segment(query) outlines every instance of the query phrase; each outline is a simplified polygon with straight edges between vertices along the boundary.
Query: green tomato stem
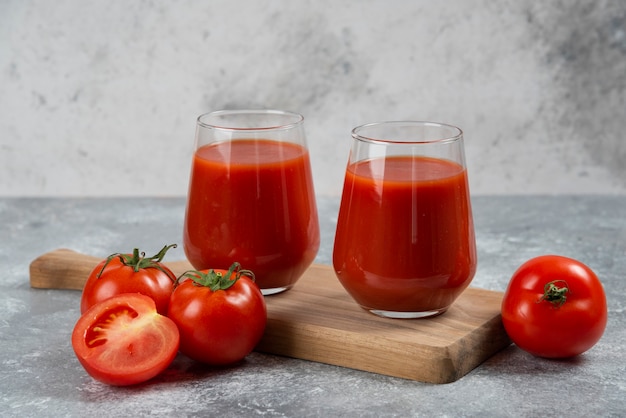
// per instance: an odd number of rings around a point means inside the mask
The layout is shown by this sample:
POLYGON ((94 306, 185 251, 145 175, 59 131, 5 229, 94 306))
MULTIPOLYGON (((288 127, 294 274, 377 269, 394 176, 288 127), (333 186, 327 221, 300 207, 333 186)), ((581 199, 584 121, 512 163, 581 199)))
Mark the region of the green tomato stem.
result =
POLYGON ((171 244, 163 247, 158 253, 151 257, 146 257, 144 252, 140 253, 138 248, 134 248, 133 253, 129 254, 116 253, 109 255, 97 276, 98 279, 102 275, 107 265, 115 258, 119 258, 122 264, 133 268, 134 272, 138 272, 142 269, 155 268, 164 273, 174 282, 177 278, 164 269, 161 263, 165 255, 170 248, 176 248, 177 244, 171 244))
POLYGON ((253 271, 241 269, 241 265, 237 262, 234 262, 225 275, 212 269, 205 272, 202 271, 192 270, 187 271, 180 276, 175 283, 176 287, 184 277, 193 280, 194 285, 208 287, 213 291, 222 290, 226 290, 231 287, 240 279, 242 275, 248 276, 253 282, 255 279, 253 271))
POLYGON ((563 280, 555 280, 548 283, 544 286, 544 293, 542 297, 537 302, 545 301, 551 303, 553 307, 558 308, 565 304, 569 290, 567 283, 563 280), (564 285, 561 287, 557 286, 556 283, 561 283, 564 285))

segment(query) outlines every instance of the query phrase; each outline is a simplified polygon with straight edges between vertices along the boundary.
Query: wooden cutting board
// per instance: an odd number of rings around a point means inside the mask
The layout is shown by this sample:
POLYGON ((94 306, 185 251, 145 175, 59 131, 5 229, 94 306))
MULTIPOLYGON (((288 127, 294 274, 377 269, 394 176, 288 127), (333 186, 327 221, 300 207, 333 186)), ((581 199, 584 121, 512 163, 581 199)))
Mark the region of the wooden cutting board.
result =
MULTIPOLYGON (((312 265, 292 289, 284 293, 266 297, 268 320, 265 334, 256 351, 330 364, 397 377, 433 383, 450 383, 462 377, 498 351, 511 344, 501 322, 500 309, 503 293, 469 287, 445 314, 433 318, 412 320, 380 318, 360 308, 345 291, 336 278, 331 266, 312 265)), ((101 259, 69 250, 61 249, 42 255, 30 264, 30 285, 35 288, 82 289, 88 275, 101 259)), ((192 267, 186 260, 166 263, 177 276, 192 267)))

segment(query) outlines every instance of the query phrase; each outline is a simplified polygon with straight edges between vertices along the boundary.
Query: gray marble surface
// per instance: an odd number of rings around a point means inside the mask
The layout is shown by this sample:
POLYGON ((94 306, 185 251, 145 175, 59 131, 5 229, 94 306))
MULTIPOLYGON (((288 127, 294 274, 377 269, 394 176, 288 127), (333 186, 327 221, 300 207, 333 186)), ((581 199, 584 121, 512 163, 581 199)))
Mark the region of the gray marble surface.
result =
MULTIPOLYGON (((254 353, 240 366, 219 370, 203 367, 180 356, 162 376, 146 384, 128 388, 110 387, 91 380, 75 358, 70 345, 70 333, 79 314, 79 291, 41 290, 29 288, 28 264, 42 253, 61 247, 100 256, 139 246, 148 252, 158 250, 164 243, 180 242, 184 207, 183 198, 97 199, 0 198, 0 313, 0 416, 32 417, 59 416, 262 416, 269 417, 342 416, 374 417, 385 416, 504 416, 626 416, 626 280, 626 197, 473 197, 480 268, 472 286, 503 291, 512 272, 526 259, 543 253, 556 253, 580 259, 594 269, 606 287, 610 317, 604 336, 596 346, 578 358, 567 361, 552 361, 535 358, 510 345, 455 383, 434 385, 305 361, 254 353)), ((329 264, 338 202, 334 197, 318 199, 322 228, 322 246, 316 262, 329 264)), ((184 257, 180 247, 169 254, 170 260, 184 257)))

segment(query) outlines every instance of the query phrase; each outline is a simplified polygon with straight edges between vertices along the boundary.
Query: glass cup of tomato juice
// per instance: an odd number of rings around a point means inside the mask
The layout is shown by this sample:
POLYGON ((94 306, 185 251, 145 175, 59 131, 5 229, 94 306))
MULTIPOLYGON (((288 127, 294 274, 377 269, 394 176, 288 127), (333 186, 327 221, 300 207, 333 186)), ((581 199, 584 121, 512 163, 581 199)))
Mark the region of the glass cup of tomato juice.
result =
POLYGON ((333 264, 337 277, 346 290, 361 307, 377 315, 392 318, 421 318, 437 315, 446 311, 473 279, 477 262, 473 224, 464 151, 462 131, 456 127, 437 123, 410 121, 370 123, 352 130, 352 145, 344 181, 333 252, 333 264))
POLYGON ((309 157, 301 115, 279 110, 223 110, 202 115, 197 119, 195 152, 193 157, 184 226, 184 249, 189 262, 197 269, 228 269, 234 261, 254 273, 256 282, 264 295, 279 293, 292 287, 313 261, 319 248, 320 238, 318 218, 309 157))

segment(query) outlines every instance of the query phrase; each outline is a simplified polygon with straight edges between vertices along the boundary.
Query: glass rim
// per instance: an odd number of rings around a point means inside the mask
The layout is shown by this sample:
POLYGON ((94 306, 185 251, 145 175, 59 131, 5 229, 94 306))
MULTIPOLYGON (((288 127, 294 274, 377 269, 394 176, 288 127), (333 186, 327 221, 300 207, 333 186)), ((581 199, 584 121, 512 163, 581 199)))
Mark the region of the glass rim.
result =
POLYGON ((274 109, 245 109, 227 110, 221 110, 209 112, 200 115, 197 119, 197 124, 202 127, 212 129, 227 131, 254 132, 255 131, 270 131, 291 129, 303 123, 305 117, 298 113, 289 111, 274 109), (244 115, 267 115, 292 118, 288 123, 274 123, 260 124, 260 126, 248 127, 242 127, 228 126, 225 124, 209 123, 202 120, 212 117, 228 116, 229 115, 237 116, 244 115))
POLYGON ((453 142, 463 139, 463 131, 456 126, 449 124, 436 122, 405 120, 389 121, 369 123, 355 127, 352 131, 352 137, 357 140, 370 143, 385 145, 408 145, 431 144, 437 144, 453 142), (370 128, 379 127, 382 126, 396 126, 419 127, 431 127, 443 129, 443 128, 451 130, 456 133, 452 135, 443 135, 439 138, 433 139, 416 140, 394 139, 375 138, 364 134, 360 132, 370 128))

